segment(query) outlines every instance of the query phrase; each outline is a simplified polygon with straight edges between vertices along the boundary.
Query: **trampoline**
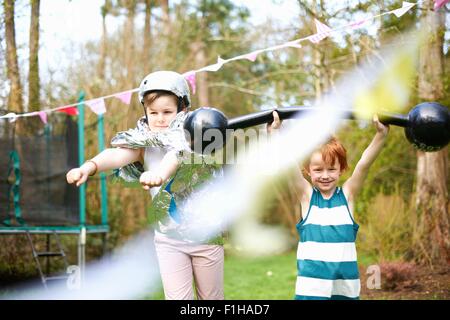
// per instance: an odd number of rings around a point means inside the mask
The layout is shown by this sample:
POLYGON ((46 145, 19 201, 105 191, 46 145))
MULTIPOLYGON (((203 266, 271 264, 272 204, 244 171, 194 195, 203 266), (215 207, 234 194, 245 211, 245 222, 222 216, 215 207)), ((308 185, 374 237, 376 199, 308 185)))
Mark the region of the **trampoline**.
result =
MULTIPOLYGON (((85 138, 84 107, 81 103, 78 107, 78 118, 64 113, 53 113, 45 126, 38 117, 29 117, 21 118, 14 123, 9 122, 8 119, 0 119, 0 142, 2 146, 0 150, 0 207, 0 235, 23 234, 28 238, 39 275, 44 286, 51 280, 64 278, 64 275, 54 276, 44 272, 41 263, 43 256, 47 261, 48 266, 50 257, 62 257, 67 270, 68 264, 66 255, 59 239, 59 235, 68 234, 78 236, 78 267, 83 275, 85 263, 86 238, 88 234, 101 234, 105 248, 106 236, 109 231, 108 218, 106 174, 100 173, 101 217, 100 223, 90 223, 86 213, 86 183, 78 188, 66 183, 65 175, 69 169, 81 165, 84 161, 85 138), (47 234, 47 250, 42 252, 35 249, 32 234, 47 234), (17 133, 17 121, 26 128, 37 128, 31 133, 17 133), (56 240, 57 250, 49 249, 52 235, 56 240)), ((104 122, 103 115, 99 115, 96 125, 99 151, 104 150, 104 122)), ((83 92, 79 98, 79 103, 84 100, 83 92)))

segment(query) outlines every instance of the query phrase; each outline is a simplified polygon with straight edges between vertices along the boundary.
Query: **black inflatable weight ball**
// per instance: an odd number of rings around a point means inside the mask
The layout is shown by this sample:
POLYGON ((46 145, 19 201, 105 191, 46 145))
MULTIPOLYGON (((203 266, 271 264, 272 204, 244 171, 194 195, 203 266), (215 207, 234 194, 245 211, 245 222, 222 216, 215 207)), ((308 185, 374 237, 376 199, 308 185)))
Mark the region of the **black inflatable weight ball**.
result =
MULTIPOLYGON (((408 115, 401 115, 382 112, 378 114, 381 122, 385 124, 389 124, 399 126, 405 128, 405 134, 410 143, 420 150, 428 152, 437 151, 445 147, 450 141, 450 111, 447 107, 435 102, 426 102, 419 104, 412 109, 408 115)), ((196 110, 189 115, 185 121, 184 127, 187 132, 186 137, 190 143, 193 151, 197 153, 209 153, 211 149, 211 144, 214 143, 213 147, 220 148, 225 144, 227 139, 226 134, 226 129, 240 129, 271 122, 273 119, 272 110, 267 110, 245 115, 228 120, 222 112, 214 108, 203 107, 196 110), (208 135, 209 129, 217 129, 211 130, 208 135)), ((275 109, 281 120, 289 119, 299 114, 305 114, 318 111, 316 107, 285 107, 275 109)), ((342 117, 346 119, 357 119, 352 109, 348 109, 342 117)))
POLYGON ((414 146, 420 150, 430 152, 439 150, 447 145, 450 140, 450 111, 447 107, 435 102, 425 102, 417 105, 409 112, 408 117, 409 125, 405 129, 405 134, 407 138, 414 146))
POLYGON ((228 121, 225 115, 220 110, 209 107, 201 107, 188 115, 184 122, 185 136, 190 145, 192 150, 197 153, 208 154, 212 151, 218 150, 224 146, 226 142, 226 132, 228 121))

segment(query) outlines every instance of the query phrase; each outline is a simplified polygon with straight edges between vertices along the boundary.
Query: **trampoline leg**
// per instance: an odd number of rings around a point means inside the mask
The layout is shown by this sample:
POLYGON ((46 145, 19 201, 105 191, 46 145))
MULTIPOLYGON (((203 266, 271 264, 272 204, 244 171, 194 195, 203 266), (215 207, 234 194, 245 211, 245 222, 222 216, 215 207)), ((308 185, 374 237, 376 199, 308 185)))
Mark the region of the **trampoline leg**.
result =
POLYGON ((107 246, 107 240, 108 240, 107 238, 108 234, 106 233, 102 233, 102 254, 104 255, 106 254, 108 249, 107 246))
POLYGON ((46 251, 38 251, 33 242, 31 234, 27 230, 26 234, 32 250, 34 259, 38 270, 41 281, 45 289, 48 289, 48 281, 59 280, 67 280, 67 275, 62 273, 67 273, 68 264, 66 255, 59 239, 58 234, 54 231, 50 234, 46 234, 46 251), (50 273, 51 269, 50 258, 54 257, 62 257, 65 265, 65 270, 59 274, 51 275, 50 273), (51 235, 55 236, 58 250, 50 251, 51 247, 51 235), (45 257, 45 274, 44 271, 44 265, 41 265, 40 257, 42 258, 45 257))
POLYGON ((39 259, 39 255, 34 245, 31 234, 28 232, 26 232, 26 235, 30 244, 32 251, 33 257, 35 261, 37 269, 38 269, 39 275, 41 279, 41 281, 45 289, 48 289, 46 281, 46 277, 41 267, 41 265, 39 259))
POLYGON ((82 287, 84 283, 85 269, 85 256, 86 236, 86 228, 82 227, 80 231, 78 245, 78 264, 80 272, 80 284, 82 287))
MULTIPOLYGON (((50 261, 49 256, 46 256, 46 274, 50 274, 50 269, 51 269, 50 265, 50 261)), ((50 252, 50 234, 47 234, 46 237, 46 251, 49 252, 50 252)))

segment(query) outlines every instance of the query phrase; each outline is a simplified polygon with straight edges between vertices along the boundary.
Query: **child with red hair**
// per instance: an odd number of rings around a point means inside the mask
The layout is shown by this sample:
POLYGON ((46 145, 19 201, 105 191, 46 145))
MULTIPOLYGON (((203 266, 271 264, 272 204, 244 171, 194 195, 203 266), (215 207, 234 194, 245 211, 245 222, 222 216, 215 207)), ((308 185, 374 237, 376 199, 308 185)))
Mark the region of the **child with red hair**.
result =
POLYGON ((297 264, 298 268, 295 299, 301 300, 312 299, 359 299, 360 284, 355 243, 357 233, 359 226, 355 221, 353 212, 355 198, 362 187, 371 165, 382 150, 390 127, 382 124, 375 115, 374 122, 377 131, 372 141, 362 155, 349 179, 339 188, 338 183, 339 178, 348 167, 345 147, 335 138, 331 138, 328 142, 312 153, 310 157, 304 164, 303 173, 310 178, 311 183, 300 173, 298 179, 298 190, 300 197, 302 213, 302 218, 297 226, 300 238, 297 253, 297 264))

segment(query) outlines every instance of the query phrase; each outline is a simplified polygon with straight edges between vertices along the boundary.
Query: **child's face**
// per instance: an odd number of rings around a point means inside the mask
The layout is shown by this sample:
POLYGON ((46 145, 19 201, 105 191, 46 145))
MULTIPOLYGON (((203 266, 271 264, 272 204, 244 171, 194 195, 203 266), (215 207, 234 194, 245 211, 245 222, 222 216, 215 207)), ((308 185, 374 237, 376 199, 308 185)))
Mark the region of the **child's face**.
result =
POLYGON ((339 161, 336 158, 334 164, 329 163, 325 163, 320 152, 316 152, 312 154, 308 170, 308 174, 310 175, 312 184, 318 188, 319 190, 324 192, 332 190, 336 187, 341 173, 339 161))
POLYGON ((176 99, 172 96, 160 96, 155 100, 151 103, 144 102, 144 106, 146 110, 148 119, 148 124, 151 131, 158 132, 167 129, 171 121, 176 117, 177 113, 177 103, 176 99))

